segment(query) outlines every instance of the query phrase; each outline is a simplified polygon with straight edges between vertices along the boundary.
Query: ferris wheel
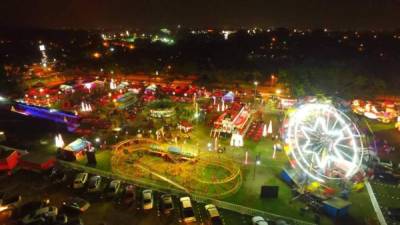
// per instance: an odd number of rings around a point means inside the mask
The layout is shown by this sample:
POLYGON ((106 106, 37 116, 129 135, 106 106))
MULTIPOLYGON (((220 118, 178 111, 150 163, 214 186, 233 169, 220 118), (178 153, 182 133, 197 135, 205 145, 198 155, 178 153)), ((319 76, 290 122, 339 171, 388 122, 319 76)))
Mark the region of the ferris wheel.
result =
POLYGON ((334 179, 349 179, 358 172, 363 158, 363 149, 362 138, 358 129, 348 116, 329 104, 315 103, 306 103, 295 110, 290 116, 288 121, 287 138, 286 140, 289 147, 288 155, 295 167, 300 169, 312 178, 321 182, 334 179))

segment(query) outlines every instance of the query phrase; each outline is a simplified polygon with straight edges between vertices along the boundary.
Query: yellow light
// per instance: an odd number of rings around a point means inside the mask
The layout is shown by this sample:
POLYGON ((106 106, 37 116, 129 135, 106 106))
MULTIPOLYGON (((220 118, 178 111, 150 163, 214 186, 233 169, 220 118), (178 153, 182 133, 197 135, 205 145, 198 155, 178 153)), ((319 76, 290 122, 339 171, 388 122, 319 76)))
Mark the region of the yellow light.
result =
POLYGON ((276 94, 280 95, 282 92, 282 90, 281 89, 277 89, 276 92, 276 94))
POLYGON ((102 55, 98 52, 94 52, 92 56, 95 58, 100 58, 101 56, 102 55))

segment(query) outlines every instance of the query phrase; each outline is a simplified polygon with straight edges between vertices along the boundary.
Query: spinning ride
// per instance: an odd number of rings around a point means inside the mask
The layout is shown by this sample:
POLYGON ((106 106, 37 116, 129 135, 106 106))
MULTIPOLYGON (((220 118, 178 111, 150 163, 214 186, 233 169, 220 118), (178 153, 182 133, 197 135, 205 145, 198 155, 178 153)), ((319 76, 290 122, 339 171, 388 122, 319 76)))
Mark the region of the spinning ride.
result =
POLYGON ((322 103, 307 103, 297 108, 289 117, 286 138, 289 149, 287 153, 294 167, 305 173, 310 177, 320 182, 338 179, 349 180, 358 172, 363 158, 363 144, 361 135, 357 127, 348 116, 331 105, 322 103))

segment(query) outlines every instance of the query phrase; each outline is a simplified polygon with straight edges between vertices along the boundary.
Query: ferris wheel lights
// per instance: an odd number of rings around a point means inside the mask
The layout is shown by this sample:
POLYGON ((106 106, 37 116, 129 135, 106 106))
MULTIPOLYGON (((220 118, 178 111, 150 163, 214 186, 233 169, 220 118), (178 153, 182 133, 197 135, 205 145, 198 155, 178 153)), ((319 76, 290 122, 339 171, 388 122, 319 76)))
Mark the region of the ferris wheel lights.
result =
POLYGON ((361 135, 356 127, 346 115, 329 104, 315 103, 308 103, 301 106, 289 116, 287 140, 290 150, 287 154, 295 160, 295 166, 299 168, 310 177, 321 182, 327 179, 350 178, 357 172, 361 164, 362 158, 362 146, 361 135))

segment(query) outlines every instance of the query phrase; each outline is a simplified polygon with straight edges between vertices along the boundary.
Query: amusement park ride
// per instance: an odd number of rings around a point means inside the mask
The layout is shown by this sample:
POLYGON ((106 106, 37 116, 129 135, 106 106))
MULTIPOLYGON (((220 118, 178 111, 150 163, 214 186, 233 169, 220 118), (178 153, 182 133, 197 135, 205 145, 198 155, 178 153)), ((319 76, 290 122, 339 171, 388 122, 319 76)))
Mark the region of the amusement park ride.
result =
POLYGON ((330 208, 334 208, 332 215, 337 215, 337 211, 344 215, 351 203, 346 200, 350 191, 359 190, 363 187, 363 180, 364 176, 363 165, 366 154, 364 140, 356 124, 344 113, 327 103, 306 103, 296 108, 287 118, 284 125, 284 129, 285 151, 289 159, 290 167, 286 169, 281 173, 283 180, 293 185, 299 194, 298 197, 311 196, 320 200, 321 206, 330 208), (333 203, 341 202, 340 206, 333 206, 333 203))

